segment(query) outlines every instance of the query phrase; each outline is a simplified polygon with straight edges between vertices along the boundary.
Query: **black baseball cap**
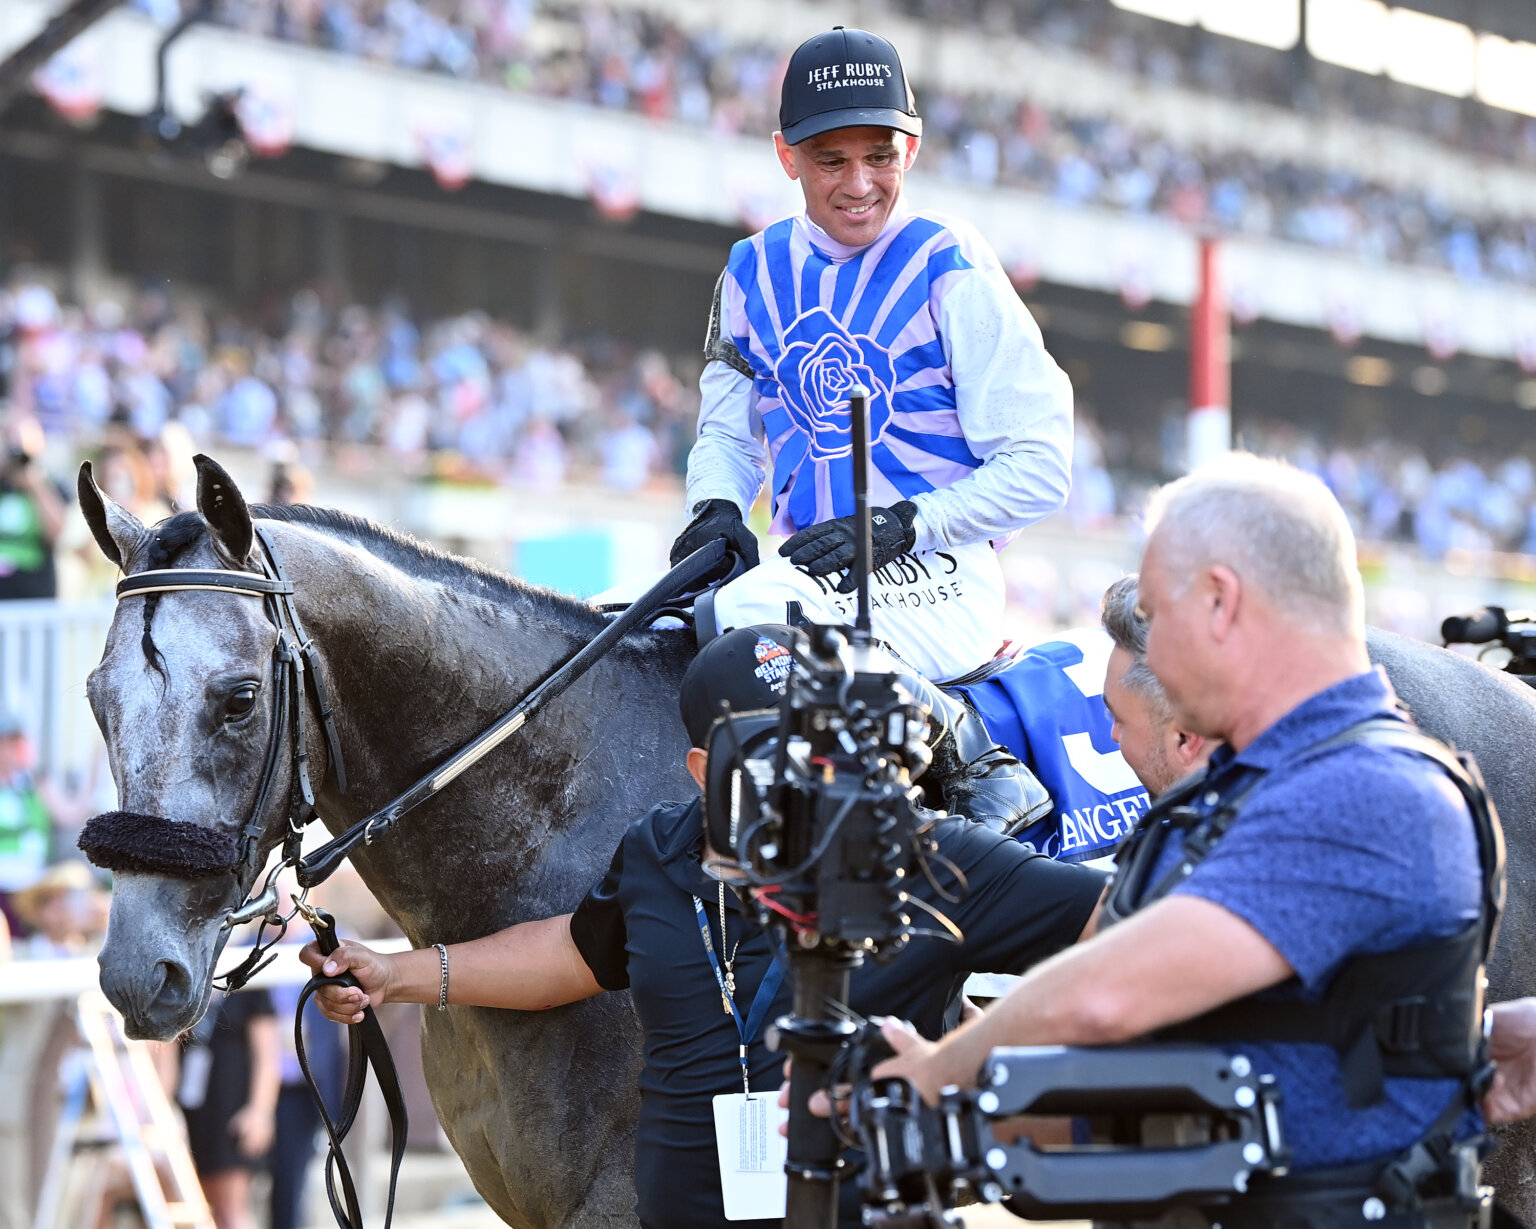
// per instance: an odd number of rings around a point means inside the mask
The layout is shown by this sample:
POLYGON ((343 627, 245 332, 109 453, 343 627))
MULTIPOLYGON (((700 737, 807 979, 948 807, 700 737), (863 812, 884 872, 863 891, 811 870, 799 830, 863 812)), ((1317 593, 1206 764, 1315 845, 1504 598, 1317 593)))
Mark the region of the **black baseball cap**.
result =
POLYGON ((793 664, 793 647, 797 633, 785 624, 762 624, 733 629, 708 642, 687 669, 678 692, 681 717, 694 747, 703 747, 712 724, 721 716, 722 701, 735 713, 776 708, 784 697, 793 664))
POLYGON ((838 128, 861 126, 887 127, 920 138, 922 124, 896 48, 886 40, 866 31, 837 26, 802 43, 791 56, 781 91, 780 128, 786 144, 795 145, 807 138, 838 128))

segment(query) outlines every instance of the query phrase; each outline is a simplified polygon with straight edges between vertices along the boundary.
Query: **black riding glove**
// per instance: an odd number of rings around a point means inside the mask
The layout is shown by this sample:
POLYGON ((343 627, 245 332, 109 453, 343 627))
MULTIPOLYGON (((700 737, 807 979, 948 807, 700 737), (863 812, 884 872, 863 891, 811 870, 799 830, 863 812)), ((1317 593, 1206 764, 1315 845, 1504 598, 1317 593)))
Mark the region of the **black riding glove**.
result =
MULTIPOLYGON (((822 575, 851 568, 854 561, 856 522, 855 516, 846 516, 814 525, 795 534, 780 547, 779 555, 788 556, 792 565, 805 568, 811 575, 822 575)), ((912 501, 903 501, 888 508, 871 508, 871 570, 879 569, 912 548, 916 540, 914 525, 918 510, 912 501)), ((856 579, 850 572, 837 587, 838 593, 852 593, 856 587, 856 579)))
POLYGON ((743 559, 749 568, 759 564, 759 552, 756 536, 744 525, 740 511, 733 501, 723 499, 710 499, 696 506, 696 515, 671 546, 670 565, 675 566, 692 553, 717 538, 725 538, 730 545, 743 559))

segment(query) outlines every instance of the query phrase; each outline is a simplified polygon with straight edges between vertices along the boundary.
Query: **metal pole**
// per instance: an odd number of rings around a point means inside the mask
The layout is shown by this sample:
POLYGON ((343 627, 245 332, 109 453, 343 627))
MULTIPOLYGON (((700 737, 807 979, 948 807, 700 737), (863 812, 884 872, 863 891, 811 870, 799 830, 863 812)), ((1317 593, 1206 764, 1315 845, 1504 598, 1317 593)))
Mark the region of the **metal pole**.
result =
POLYGON ((857 955, 826 950, 804 951, 791 948, 789 959, 794 990, 793 1015, 777 1022, 780 1039, 776 1047, 792 1057, 790 1080, 790 1106, 785 1229, 836 1229, 841 1145, 829 1120, 811 1115, 808 1104, 811 1095, 825 1086, 831 1064, 855 1031, 853 1025, 834 1012, 834 1006, 847 1003, 851 971, 860 962, 857 955))
POLYGON ((212 13, 212 0, 204 0, 184 15, 159 42, 156 52, 156 98, 152 109, 145 121, 153 133, 163 141, 172 141, 181 134, 182 124, 167 111, 168 75, 167 62, 171 47, 194 25, 210 17, 212 13))
POLYGON ((849 392, 849 409, 852 427, 852 452, 851 456, 855 510, 855 535, 853 568, 857 583, 857 611, 855 623, 855 643, 867 643, 871 637, 871 622, 869 584, 870 560, 872 555, 870 514, 868 500, 868 470, 870 450, 868 416, 869 390, 856 384, 849 392))
POLYGON ((1220 241, 1204 236, 1199 247, 1199 291, 1191 310, 1190 345, 1191 374, 1186 456, 1189 469, 1195 469, 1231 450, 1230 385, 1230 325, 1225 290, 1220 273, 1220 241))

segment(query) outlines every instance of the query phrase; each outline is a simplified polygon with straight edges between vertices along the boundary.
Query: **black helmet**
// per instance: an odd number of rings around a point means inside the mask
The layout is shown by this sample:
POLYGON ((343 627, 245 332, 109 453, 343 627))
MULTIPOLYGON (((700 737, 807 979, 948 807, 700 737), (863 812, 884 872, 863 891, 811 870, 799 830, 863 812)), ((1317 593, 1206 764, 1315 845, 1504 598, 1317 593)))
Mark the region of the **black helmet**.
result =
POLYGON ((888 127, 915 137, 921 136, 922 126, 899 56, 891 43, 869 32, 837 26, 802 43, 791 56, 781 91, 780 128, 785 141, 791 145, 832 129, 857 126, 888 127))

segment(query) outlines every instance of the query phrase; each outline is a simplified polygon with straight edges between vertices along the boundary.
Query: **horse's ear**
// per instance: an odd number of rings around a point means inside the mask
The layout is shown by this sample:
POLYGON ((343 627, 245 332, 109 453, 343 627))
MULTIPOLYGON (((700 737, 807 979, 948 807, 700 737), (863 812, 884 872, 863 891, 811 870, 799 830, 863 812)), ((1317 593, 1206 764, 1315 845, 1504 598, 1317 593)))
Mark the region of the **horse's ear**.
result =
POLYGON ((197 491, 197 504, 199 511, 212 530, 216 543, 235 565, 244 565, 251 551, 253 543, 253 527, 248 507, 236 484, 219 464, 203 454, 193 457, 198 476, 197 491))
POLYGON ((94 480, 92 465, 89 460, 82 462, 77 481, 78 498, 82 513, 99 547, 109 560, 123 570, 149 534, 142 523, 132 514, 102 493, 94 480))

